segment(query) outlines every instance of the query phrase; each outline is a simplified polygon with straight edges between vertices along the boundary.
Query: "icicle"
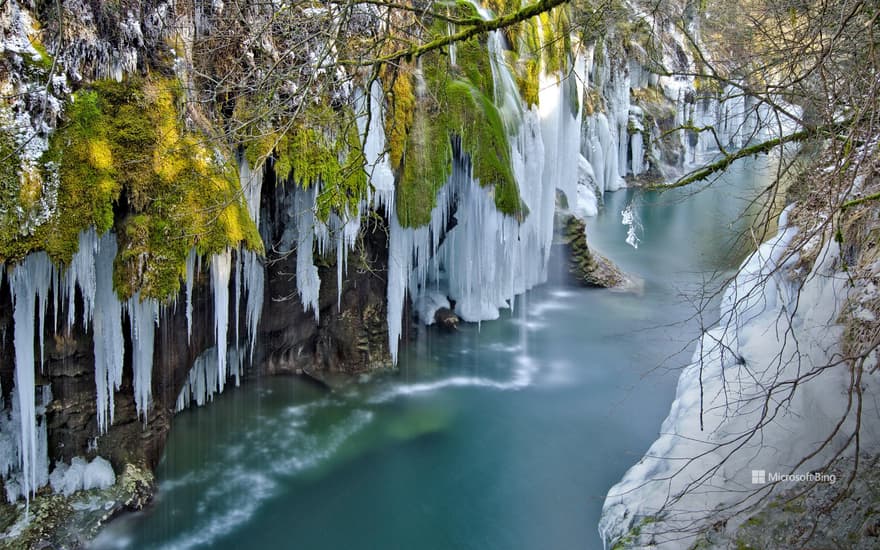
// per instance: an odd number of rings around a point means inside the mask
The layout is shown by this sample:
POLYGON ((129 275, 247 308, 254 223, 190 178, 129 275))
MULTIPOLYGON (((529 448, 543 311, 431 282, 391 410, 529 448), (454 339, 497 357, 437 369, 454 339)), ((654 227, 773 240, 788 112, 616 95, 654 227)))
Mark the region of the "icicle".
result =
POLYGON ((78 250, 73 256, 69 266, 63 278, 66 293, 68 318, 67 323, 68 328, 73 327, 75 320, 76 291, 77 285, 80 289, 84 308, 82 321, 83 327, 87 327, 91 320, 96 290, 96 272, 95 259, 98 243, 98 239, 94 227, 80 232, 78 239, 78 250))
POLYGON ((126 308, 129 316, 131 327, 133 379, 134 394, 137 411, 146 424, 152 391, 151 386, 155 333, 155 328, 158 321, 159 311, 158 301, 149 298, 141 299, 140 294, 137 293, 128 300, 126 308))
POLYGON ((198 406, 202 406, 206 403, 213 400, 213 396, 223 389, 219 384, 218 369, 214 366, 218 363, 217 347, 211 347, 204 351, 195 361, 190 371, 187 379, 178 397, 176 404, 176 413, 186 409, 193 401, 198 406))
POLYGON ((192 302, 193 288, 196 276, 196 270, 195 272, 197 253, 194 247, 190 249, 186 262, 186 280, 185 284, 186 308, 187 330, 188 343, 191 342, 193 314, 193 304, 192 302))
POLYGON ((96 290, 92 323, 95 361, 95 372, 98 424, 100 433, 106 433, 108 426, 114 420, 114 391, 121 387, 124 355, 124 345, 122 327, 122 307, 113 288, 113 265, 117 252, 117 244, 115 235, 109 231, 99 241, 97 254, 94 261, 96 276, 96 290))
MULTIPOLYGON (((15 267, 10 278, 10 283, 13 306, 15 365, 15 380, 13 406, 17 406, 17 414, 19 421, 19 442, 20 490, 28 501, 39 485, 38 466, 41 462, 38 454, 39 440, 36 417, 35 382, 34 332, 36 323, 35 310, 38 296, 44 304, 50 283, 53 267, 49 258, 43 251, 28 256, 15 267)), ((41 304, 40 321, 45 315, 45 310, 41 304)))
MULTIPOLYGON (((318 298, 320 289, 320 280, 317 268, 314 264, 313 251, 316 234, 316 227, 314 211, 317 189, 313 187, 308 190, 297 188, 294 193, 294 209, 296 221, 297 272, 296 276, 297 288, 305 311, 312 310, 317 321, 319 318, 318 298)), ((320 243, 325 239, 319 234, 320 243)))
POLYGON ((378 210, 383 205, 388 218, 394 210, 394 177, 388 158, 384 125, 383 94, 382 87, 378 80, 374 80, 371 86, 368 105, 365 96, 361 95, 358 110, 360 114, 357 119, 358 127, 364 146, 364 152, 366 163, 366 168, 372 188, 375 193, 372 197, 372 206, 378 210))
MULTIPOLYGON (((257 330, 264 301, 265 274, 263 265, 256 253, 240 248, 239 255, 243 270, 243 287, 247 295, 245 309, 245 321, 248 334, 249 354, 249 362, 252 362, 256 342, 257 330)), ((263 166, 252 171, 246 158, 241 160, 240 177, 242 187, 245 191, 245 196, 250 214, 255 223, 259 227, 260 215, 260 200, 263 182, 263 166)), ((243 353, 238 355, 243 358, 243 353)))
POLYGON ((229 312, 229 285, 231 273, 231 251, 227 248, 224 252, 214 255, 211 261, 211 276, 214 305, 215 330, 216 346, 218 351, 217 366, 221 389, 227 375, 227 355, 229 312))
POLYGON ((248 335, 249 351, 249 362, 252 364, 257 334, 257 330, 263 306, 265 277, 263 265, 256 253, 244 250, 242 256, 244 263, 244 280, 247 291, 246 314, 246 327, 248 335))
POLYGON ((234 264, 235 273, 233 285, 234 289, 234 307, 235 313, 233 319, 235 337, 233 341, 235 346, 238 346, 240 342, 240 332, 241 306, 241 296, 244 284, 242 278, 243 259, 239 251, 234 264))

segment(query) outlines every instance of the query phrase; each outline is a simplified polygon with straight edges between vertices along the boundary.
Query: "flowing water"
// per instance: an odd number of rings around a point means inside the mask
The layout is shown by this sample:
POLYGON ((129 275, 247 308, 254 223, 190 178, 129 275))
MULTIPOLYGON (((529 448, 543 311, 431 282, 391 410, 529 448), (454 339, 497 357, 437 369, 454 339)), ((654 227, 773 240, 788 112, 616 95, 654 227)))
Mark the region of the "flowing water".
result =
MULTIPOLYGON (((116 520, 96 541, 95 547, 168 548, 435 549, 566 549, 603 547, 596 528, 606 490, 649 448, 673 398, 678 367, 687 362, 701 327, 696 312, 703 283, 715 272, 707 287, 714 290, 754 245, 733 242, 749 226, 752 216, 740 216, 766 178, 766 164, 751 162, 733 167, 723 180, 698 194, 692 189, 661 194, 628 190, 606 195, 605 209, 587 225, 591 244, 644 283, 635 292, 619 292, 571 286, 562 274, 565 260, 556 254, 550 282, 519 298, 514 311, 497 321, 462 326, 456 334, 422 330, 401 352, 399 372, 356 379, 329 392, 296 378, 276 377, 251 381, 218 397, 212 405, 178 414, 158 471, 159 493, 148 511, 116 520), (629 206, 635 217, 638 249, 626 244, 628 227, 621 223, 621 213, 629 206)), ((710 307, 704 322, 711 325, 716 308, 710 307)))

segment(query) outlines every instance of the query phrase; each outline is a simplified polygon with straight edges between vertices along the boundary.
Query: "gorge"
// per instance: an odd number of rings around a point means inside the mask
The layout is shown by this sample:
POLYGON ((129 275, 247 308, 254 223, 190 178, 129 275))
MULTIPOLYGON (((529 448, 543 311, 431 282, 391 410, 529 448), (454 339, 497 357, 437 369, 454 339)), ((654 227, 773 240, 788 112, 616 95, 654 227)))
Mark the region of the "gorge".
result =
POLYGON ((813 106, 776 92, 750 93, 751 83, 712 69, 701 35, 707 7, 700 2, 667 2, 660 11, 634 3, 432 3, 404 8, 373 3, 148 2, 2 3, 2 208, 0 212, 0 444, 3 544, 85 546, 109 518, 149 505, 147 512, 111 522, 94 545, 175 548, 283 544, 280 510, 295 509, 306 547, 425 547, 425 536, 441 547, 573 547, 723 544, 775 488, 742 487, 752 466, 823 469, 856 442, 855 457, 876 445, 877 412, 869 402, 876 362, 874 207, 876 135, 859 126, 842 161, 820 148, 810 169, 844 175, 831 200, 802 170, 783 177, 805 135, 819 141, 831 124, 817 125, 813 106), (628 283, 615 291, 570 286, 559 228, 573 219, 585 228, 581 249, 605 254, 619 265, 628 283), (683 364, 694 362, 681 373, 672 410, 648 456, 626 472, 652 441, 673 393, 670 374, 656 374, 657 392, 637 379, 663 362, 683 364), (783 446, 819 417, 818 452, 808 445, 772 455, 760 434, 783 446), (725 173, 720 183, 685 185, 679 178, 705 166, 725 173), (645 420, 608 419, 627 386, 636 388, 626 414, 645 420), (460 319, 452 334, 432 325, 439 313, 460 319), (781 421, 765 412, 790 387, 781 421), (350 531, 334 532, 333 517, 358 517, 350 531), (752 460, 727 457, 724 447, 741 443, 752 460), (816 384, 833 384, 841 397, 816 397, 816 384), (728 483, 728 497, 705 496, 715 483, 728 483), (668 465, 682 455, 694 458, 681 470, 668 465), (410 53, 404 29, 422 42, 410 53), (628 186, 670 187, 674 190, 621 190, 628 186), (421 484, 425 495, 401 489, 421 484))

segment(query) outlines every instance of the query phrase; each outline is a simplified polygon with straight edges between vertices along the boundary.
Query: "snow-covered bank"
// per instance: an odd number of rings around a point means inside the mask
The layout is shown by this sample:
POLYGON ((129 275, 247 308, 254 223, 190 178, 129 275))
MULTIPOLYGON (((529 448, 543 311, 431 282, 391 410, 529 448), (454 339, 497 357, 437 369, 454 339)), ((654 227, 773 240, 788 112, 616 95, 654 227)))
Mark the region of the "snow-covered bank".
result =
POLYGON ((876 374, 864 374, 858 381, 842 355, 840 343, 844 328, 838 321, 849 292, 850 280, 837 243, 828 232, 816 234, 806 245, 820 252, 805 278, 795 249, 803 249, 804 241, 797 228, 786 224, 791 207, 780 216, 780 230, 745 261, 723 295, 719 323, 702 335, 690 365, 681 373, 674 402, 657 439, 640 462, 631 468, 607 494, 599 529, 604 541, 638 547, 657 545, 666 548, 689 547, 698 533, 712 525, 733 529, 744 520, 735 514, 757 504, 783 482, 773 483, 777 475, 821 472, 842 448, 850 452, 853 434, 859 432, 861 449, 872 449, 880 439, 876 424, 858 420, 879 415, 876 402, 854 398, 856 392, 868 393, 878 382, 876 374))

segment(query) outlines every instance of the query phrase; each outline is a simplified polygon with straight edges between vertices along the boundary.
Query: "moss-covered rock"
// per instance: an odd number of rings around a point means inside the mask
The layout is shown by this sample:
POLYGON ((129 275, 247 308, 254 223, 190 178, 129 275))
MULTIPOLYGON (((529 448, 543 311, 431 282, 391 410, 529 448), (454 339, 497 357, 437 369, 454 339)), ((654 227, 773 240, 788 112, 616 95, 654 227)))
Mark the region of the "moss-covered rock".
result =
MULTIPOLYGON (((241 243, 253 250, 262 250, 261 240, 243 199, 232 152, 207 143, 199 132, 186 129, 183 120, 183 92, 178 80, 166 78, 132 78, 123 82, 99 81, 76 93, 68 107, 65 120, 52 136, 42 160, 42 178, 57 178, 57 206, 53 215, 30 234, 21 234, 15 224, 0 218, 0 261, 18 260, 34 250, 45 250, 57 264, 68 263, 77 249, 79 232, 93 225, 101 234, 115 227, 120 235, 120 252, 116 260, 114 278, 117 291, 123 299, 137 293, 164 300, 177 294, 189 249, 195 246, 201 255, 212 254, 241 243)), ((39 199, 40 185, 27 185, 23 179, 17 203, 23 207, 39 199)), ((2 187, 5 191, 10 174, 4 167, 2 187)))
MULTIPOLYGON (((492 99, 495 93, 491 65, 485 39, 473 38, 456 44, 456 63, 452 64, 441 52, 430 52, 420 59, 421 72, 410 66, 388 77, 389 115, 386 125, 392 164, 397 173, 397 213, 402 226, 419 226, 429 223, 437 192, 446 182, 452 171, 453 142, 460 146, 460 152, 470 158, 474 176, 483 186, 493 186, 496 206, 503 213, 520 217, 526 214, 512 171, 508 136, 500 114, 492 99)), ((435 33, 446 33, 445 23, 435 25, 435 33)), ((458 11, 458 17, 474 16, 468 11, 458 11)))
POLYGON ((367 186, 366 164, 353 110, 349 109, 338 112, 325 102, 319 102, 301 110, 300 115, 289 130, 279 135, 276 141, 274 169, 279 181, 289 180, 305 188, 320 184, 320 191, 317 198, 317 217, 325 222, 333 210, 344 216, 355 215, 359 200, 365 195, 367 186))
POLYGON ((0 513, 0 524, 8 524, 0 538, 0 548, 7 550, 28 550, 42 548, 84 548, 98 533, 102 526, 122 512, 141 510, 152 498, 154 487, 154 478, 150 471, 128 464, 117 478, 116 484, 107 489, 94 489, 76 492, 68 496, 52 493, 50 488, 44 488, 31 501, 26 511, 24 502, 14 506, 6 506, 0 513))

